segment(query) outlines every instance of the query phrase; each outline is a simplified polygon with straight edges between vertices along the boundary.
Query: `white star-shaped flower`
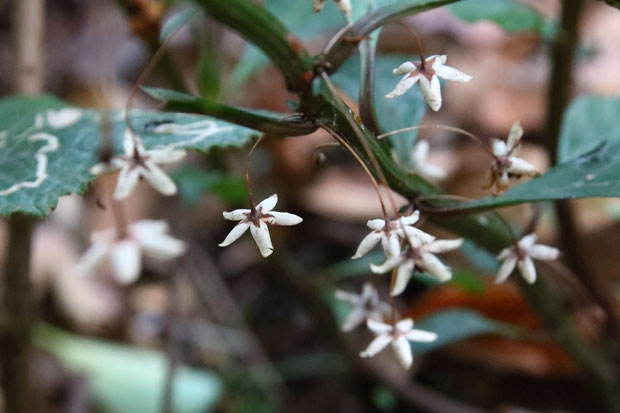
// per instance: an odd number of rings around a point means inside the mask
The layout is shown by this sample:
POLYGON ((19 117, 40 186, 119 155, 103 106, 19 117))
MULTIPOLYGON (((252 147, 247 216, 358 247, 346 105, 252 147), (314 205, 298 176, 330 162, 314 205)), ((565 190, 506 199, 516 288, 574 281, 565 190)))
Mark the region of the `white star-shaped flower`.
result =
POLYGON ((398 295, 404 291, 415 269, 418 268, 423 271, 427 272, 442 282, 449 281, 452 277, 452 273, 449 267, 442 263, 434 254, 442 253, 459 248, 463 244, 463 239, 445 240, 435 240, 428 243, 424 243, 420 240, 416 238, 409 238, 410 248, 403 251, 400 255, 389 257, 383 264, 379 265, 371 264, 371 271, 381 274, 385 273, 396 267, 398 267, 394 284, 391 293, 392 297, 398 295))
POLYGON ((340 300, 352 305, 352 308, 343 322, 341 329, 345 332, 350 332, 369 319, 380 321, 383 319, 383 315, 390 313, 390 306, 380 300, 377 290, 369 283, 365 283, 361 294, 357 294, 340 290, 335 291, 335 297, 340 300))
MULTIPOLYGON (((350 0, 333 0, 338 7, 345 15, 347 21, 351 21, 351 16, 352 10, 350 0)), ((313 5, 315 13, 321 12, 325 6, 326 0, 313 0, 313 5)))
POLYGON ((156 190, 165 195, 174 195, 177 191, 177 187, 170 177, 157 165, 177 162, 185 156, 186 152, 180 149, 166 148, 145 150, 141 140, 133 134, 132 130, 126 129, 123 142, 124 154, 112 157, 109 163, 101 163, 92 167, 90 172, 95 175, 111 172, 120 169, 117 185, 113 197, 118 200, 127 198, 136 186, 138 181, 142 177, 148 181, 156 190))
POLYGON ((276 193, 261 202, 253 209, 239 209, 229 212, 223 212, 223 217, 228 220, 240 221, 230 232, 223 242, 218 245, 224 247, 229 245, 235 241, 249 229, 263 257, 271 255, 273 249, 267 224, 286 226, 296 225, 302 222, 302 218, 296 215, 289 213, 272 211, 276 204, 278 199, 276 193))
POLYGON ((503 249, 498 255, 496 259, 504 261, 498 272, 496 279, 496 283, 500 283, 505 281, 517 265, 523 277, 528 283, 533 284, 536 279, 536 270, 533 259, 544 260, 554 260, 558 258, 561 252, 558 249, 540 244, 536 244, 537 234, 530 234, 525 236, 518 242, 518 246, 514 246, 503 249))
POLYGON ((167 234, 169 225, 164 221, 154 220, 141 220, 128 225, 125 235, 119 235, 118 230, 113 228, 98 232, 94 232, 91 236, 91 246, 78 263, 77 268, 79 273, 86 275, 90 274, 103 262, 105 258, 109 257, 113 275, 119 283, 126 284, 134 282, 138 277, 141 271, 141 254, 160 260, 170 260, 183 254, 186 249, 185 243, 167 234))
POLYGON ((531 177, 540 175, 540 172, 535 166, 524 160, 515 156, 520 149, 520 144, 523 131, 521 124, 517 121, 512 125, 506 142, 498 139, 492 139, 492 149, 495 159, 491 166, 487 187, 495 186, 496 192, 503 192, 509 187, 509 178, 513 177, 518 179, 525 176, 531 177))
POLYGON ((428 162, 428 157, 430 150, 430 145, 428 141, 424 139, 419 139, 414 147, 412 156, 414 164, 414 170, 420 175, 426 178, 434 180, 441 180, 446 178, 447 173, 441 168, 428 162))
POLYGON ((441 107, 442 101, 439 78, 460 82, 469 82, 473 77, 451 67, 444 65, 447 59, 447 55, 434 55, 429 57, 421 62, 405 62, 392 71, 396 75, 405 75, 398 83, 393 91, 386 95, 386 98, 393 98, 402 95, 415 84, 419 82, 420 88, 430 108, 437 112, 441 107))
POLYGON ((380 241, 386 257, 395 256, 399 255, 401 238, 410 237, 418 238, 426 242, 431 242, 436 238, 413 226, 419 219, 419 211, 416 211, 407 216, 400 217, 395 220, 388 221, 386 226, 386 220, 382 219, 375 219, 367 221, 367 226, 373 231, 366 236, 361 242, 355 254, 352 258, 357 259, 365 255, 373 249, 380 241))
POLYGON ((408 318, 398 321, 394 326, 371 319, 367 319, 367 326, 372 332, 376 334, 376 338, 370 343, 366 350, 360 353, 360 357, 371 357, 377 354, 385 348, 388 344, 392 343, 392 348, 399 361, 406 369, 410 368, 413 362, 413 357, 411 347, 409 341, 422 342, 433 342, 438 338, 436 333, 415 329, 413 329, 414 323, 412 319, 408 318))

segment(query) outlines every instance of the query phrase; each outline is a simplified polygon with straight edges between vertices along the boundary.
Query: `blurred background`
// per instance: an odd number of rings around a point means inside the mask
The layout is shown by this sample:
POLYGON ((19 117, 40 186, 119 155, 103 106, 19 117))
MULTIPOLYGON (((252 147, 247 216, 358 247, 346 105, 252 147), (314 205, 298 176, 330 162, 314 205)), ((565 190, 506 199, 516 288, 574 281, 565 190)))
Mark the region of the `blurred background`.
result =
MULTIPOLYGON (((366 233, 365 221, 382 215, 379 202, 365 173, 342 148, 316 148, 333 140, 322 130, 305 137, 286 139, 267 137, 254 153, 249 167, 256 199, 279 193, 277 210, 298 213, 305 221, 296 227, 271 227, 275 253, 265 261, 248 235, 223 250, 217 246, 234 225, 221 219, 221 211, 248 205, 243 177, 248 147, 192 154, 183 164, 168 171, 179 186, 179 197, 163 198, 145 184, 126 203, 129 219, 151 218, 169 220, 174 235, 189 242, 189 253, 172 265, 147 262, 140 280, 132 286, 118 286, 105 268, 91 278, 78 277, 73 266, 87 248, 89 233, 112 225, 111 215, 96 204, 115 176, 102 177, 82 196, 64 196, 55 211, 37 226, 34 241, 33 274, 38 316, 32 367, 36 412, 159 412, 164 399, 173 397, 173 412, 359 412, 592 411, 593 402, 572 359, 546 335, 541 322, 513 282, 494 285, 495 259, 470 243, 446 258, 456 274, 451 282, 438 286, 421 277, 396 301, 400 311, 446 339, 428 348, 419 348, 412 371, 401 370, 388 350, 365 365, 356 356, 373 337, 363 328, 345 336, 337 328, 348 308, 332 298, 336 288, 358 292, 365 281, 372 281, 387 300, 388 278, 369 274, 368 263, 382 260, 379 252, 357 262, 349 259, 366 233)), ((506 136, 513 122, 520 119, 525 129, 522 157, 545 170, 551 163, 542 145, 550 70, 550 42, 559 18, 560 2, 556 0, 520 1, 537 16, 535 27, 519 27, 526 17, 516 15, 516 28, 492 21, 469 21, 463 12, 444 7, 402 21, 420 35, 424 55, 448 54, 447 64, 475 77, 473 82, 445 84, 441 112, 410 111, 404 102, 398 128, 417 122, 458 126, 486 139, 506 136)), ((180 1, 134 0, 57 0, 45 2, 44 90, 78 106, 123 110, 141 73, 161 44, 160 33, 166 22, 194 13, 191 4, 180 1)), ((279 73, 237 35, 203 15, 196 15, 169 40, 164 56, 144 84, 190 92, 236 105, 288 113, 291 98, 279 73)), ((574 65, 574 94, 620 94, 620 12, 600 1, 586 1, 579 22, 579 36, 574 65)), ((593 199, 573 202, 582 256, 589 274, 602 281, 617 304, 620 275, 620 200, 593 199)), ((429 161, 448 172, 441 185, 452 193, 474 199, 490 194, 481 187, 490 161, 484 149, 448 131, 433 129, 420 132, 432 147, 429 161)), ((266 4, 297 34, 312 53, 318 53, 346 21, 331 1, 321 14, 313 15, 311 0, 266 0, 266 4)), ((604 331, 605 315, 572 271, 548 272, 568 302, 567 311, 589 343, 597 343, 604 331)), ((389 92, 399 80, 390 70, 405 60, 417 60, 418 42, 406 28, 393 23, 384 29, 379 40, 377 66, 379 95, 389 92)), ((7 96, 13 91, 12 2, 1 2, 0 11, 0 95, 7 96)), ((560 246, 552 208, 542 205, 537 229, 541 243, 560 246)), ((354 60, 333 77, 354 108, 357 64, 354 60)), ((503 208, 502 215, 519 226, 533 216, 530 206, 503 208)), ((133 107, 156 109, 158 103, 139 93, 133 107)), ((455 236, 426 224, 421 228, 451 238, 455 236)))

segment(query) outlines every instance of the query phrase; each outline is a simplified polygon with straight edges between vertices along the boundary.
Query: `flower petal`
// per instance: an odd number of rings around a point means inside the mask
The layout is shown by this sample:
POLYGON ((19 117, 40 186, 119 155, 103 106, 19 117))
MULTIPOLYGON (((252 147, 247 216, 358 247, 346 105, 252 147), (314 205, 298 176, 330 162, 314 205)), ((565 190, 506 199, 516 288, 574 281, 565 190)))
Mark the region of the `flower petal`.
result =
POLYGON ((503 140, 492 138, 491 140, 492 150, 493 154, 498 157, 502 157, 507 155, 508 151, 506 144, 503 140))
POLYGON ((436 180, 444 180, 447 176, 447 172, 440 167, 426 162, 422 163, 416 163, 414 166, 415 171, 419 174, 429 179, 436 180))
POLYGON ((555 260, 560 256, 560 251, 556 248, 540 244, 536 244, 528 248, 527 251, 528 255, 534 259, 543 260, 555 260))
POLYGON ((508 256, 512 254, 514 255, 513 249, 512 247, 508 247, 503 249, 502 249, 498 255, 495 257, 499 260, 505 260, 508 256))
POLYGON ((415 227, 409 226, 405 228, 405 232, 409 240, 413 241, 414 239, 417 240, 417 244, 425 243, 432 243, 436 238, 432 235, 425 232, 415 227))
POLYGON ((379 242, 383 238, 383 233, 378 231, 373 231, 363 238, 363 239, 359 245, 356 252, 352 258, 353 259, 357 259, 365 255, 373 249, 379 242))
POLYGON ((352 305, 357 305, 359 304, 363 301, 359 295, 357 294, 341 290, 336 290, 334 294, 335 298, 341 301, 343 301, 352 305))
POLYGON ((259 249, 262 256, 267 257, 273 253, 273 246, 270 237, 269 231, 266 223, 262 220, 259 221, 259 226, 252 224, 250 226, 250 231, 259 249))
POLYGON ((389 324, 379 321, 371 319, 367 319, 367 327, 373 332, 378 335, 391 333, 393 331, 393 327, 389 324))
POLYGON ((176 194, 177 190, 176 184, 174 182, 161 168, 154 163, 146 160, 143 167, 139 167, 141 175, 151 184, 151 186, 164 195, 172 195, 176 194))
POLYGON ((237 209, 229 212, 223 211, 223 215, 224 219, 234 221, 239 221, 244 220, 251 211, 248 209, 237 209))
POLYGON ((508 173, 514 175, 518 177, 525 176, 536 176, 540 174, 540 172, 537 167, 530 163, 522 159, 517 157, 513 156, 509 157, 510 165, 507 170, 508 173))
POLYGON ((367 317, 367 313, 363 307, 354 307, 349 313, 346 317, 341 326, 342 332, 351 332, 365 321, 367 317))
POLYGON ((409 370, 413 362, 413 357, 410 343, 405 336, 401 336, 392 341, 392 347, 394 352, 402 366, 409 370))
POLYGON ((432 110, 437 111, 441 108, 442 100, 439 80, 437 76, 433 75, 430 81, 424 76, 420 76, 419 82, 420 84, 420 88, 429 106, 432 110))
POLYGON ((244 222, 240 222, 230 231, 225 240, 218 244, 221 248, 229 245, 236 241, 240 236, 244 234, 251 224, 244 222))
POLYGON ((160 234, 159 236, 139 239, 139 241, 144 253, 156 258, 163 260, 173 259, 180 256, 186 251, 187 247, 184 242, 166 234, 160 234))
POLYGON ((399 68, 393 69, 393 74, 396 75, 403 75, 408 74, 416 70, 416 66, 411 62, 408 61, 403 63, 398 67, 399 68))
POLYGON ((523 129, 521 124, 519 121, 515 121, 511 127, 509 134, 507 138, 507 148, 510 153, 514 151, 519 144, 523 133, 523 129))
POLYGON ((386 221, 382 219, 374 219, 372 220, 367 221, 367 227, 375 231, 379 231, 385 228, 386 221))
POLYGON ((139 276, 141 269, 141 257, 139 244, 132 240, 122 240, 114 245, 110 252, 111 263, 114 276, 119 283, 126 284, 134 282, 139 276))
MULTIPOLYGON (((123 146, 124 152, 128 157, 132 157, 134 154, 134 149, 136 148, 135 143, 140 141, 134 134, 131 129, 127 128, 124 133, 123 140, 123 146)), ((141 146, 138 142, 138 150, 140 153, 141 146)))
POLYGON ((525 250, 529 249, 532 246, 536 243, 537 239, 537 234, 533 233, 527 235, 520 239, 518 243, 519 247, 525 250))
POLYGON ((439 65, 435 64, 433 67, 436 73, 436 75, 444 79, 459 82, 467 82, 472 81, 473 77, 462 72, 452 67, 443 65, 443 64, 439 65))
POLYGON ((452 274, 449 268, 438 259, 435 255, 428 253, 422 253, 420 266, 427 272, 442 282, 448 281, 452 278, 452 274))
POLYGON ((518 266, 521 273, 523 277, 529 284, 533 284, 536 279, 536 269, 533 260, 529 256, 525 256, 524 258, 518 261, 518 266))
POLYGON ((495 283, 498 284, 503 282, 510 276, 514 269, 516 265, 517 261, 517 257, 513 254, 508 256, 504 261, 499 270, 496 277, 495 283))
POLYGON ((419 220, 420 212, 416 210, 409 215, 399 217, 400 223, 401 223, 405 226, 408 226, 413 225, 419 220))
POLYGON ((381 351, 392 341, 392 336, 385 334, 383 334, 376 337, 369 345, 364 351, 360 352, 360 357, 365 358, 372 357, 381 351))
POLYGON ((121 169, 121 170, 119 175, 117 179, 117 183, 113 198, 117 200, 121 200, 129 197, 132 192, 137 184, 139 177, 139 171, 135 168, 125 167, 121 169))
POLYGON ((413 329, 406 334, 406 338, 411 341, 422 342, 432 342, 436 340, 438 336, 436 333, 417 329, 413 329))
POLYGON ((261 212, 266 212, 270 211, 274 208, 278 201, 278 197, 277 194, 274 194, 259 203, 256 207, 256 209, 260 209, 261 212))
POLYGON ((454 239, 452 240, 436 240, 429 244, 424 247, 424 251, 430 253, 434 254, 443 253, 452 250, 457 249, 461 247, 463 243, 463 239, 454 239))
POLYGON ((145 156, 148 156, 148 160, 154 163, 159 164, 164 164, 177 162, 186 156, 186 151, 181 149, 174 149, 167 148, 163 149, 151 149, 145 152, 145 156))
POLYGON ((265 218, 266 222, 273 225, 288 226, 296 225, 302 222, 303 220, 302 218, 296 215, 291 213, 270 211, 269 213, 272 217, 265 218))
POLYGON ((400 255, 400 239, 395 231, 391 231, 388 237, 384 232, 381 239, 382 243, 382 247, 385 255, 387 257, 400 255))
POLYGON ((390 294, 392 296, 396 296, 402 293, 405 289, 408 283, 411 278, 414 268, 414 264, 413 260, 407 260, 398 267, 394 284, 390 294))
POLYGON ((381 274, 385 273, 389 271, 400 264, 403 260, 402 256, 394 256, 388 257, 385 262, 379 265, 374 264, 370 264, 370 268, 372 272, 376 273, 381 274))
POLYGON ((401 333, 405 333, 413 329, 414 324, 413 320, 411 318, 407 318, 401 320, 396 323, 395 328, 401 333))
POLYGON ((418 74, 414 75, 407 74, 399 81, 393 91, 384 96, 387 98, 394 98, 402 95, 409 89, 415 85, 415 83, 422 77, 418 74))
POLYGON ((76 269, 78 274, 87 276, 94 272, 108 254, 110 250, 110 244, 104 243, 93 243, 89 249, 86 252, 80 259, 76 265, 76 269))

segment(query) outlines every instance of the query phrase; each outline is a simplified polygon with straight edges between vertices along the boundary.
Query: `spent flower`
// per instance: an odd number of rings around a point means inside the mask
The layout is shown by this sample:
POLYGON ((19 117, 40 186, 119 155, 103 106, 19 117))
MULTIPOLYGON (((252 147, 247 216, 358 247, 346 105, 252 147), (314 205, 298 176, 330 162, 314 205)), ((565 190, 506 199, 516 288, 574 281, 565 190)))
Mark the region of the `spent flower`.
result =
POLYGON ((371 319, 367 319, 367 326, 376 336, 366 349, 360 353, 360 357, 372 357, 380 352, 390 343, 393 350, 399 361, 406 369, 410 368, 413 362, 413 356, 410 341, 415 342, 434 342, 437 338, 437 334, 435 333, 413 328, 414 324, 412 319, 408 318, 399 321, 394 325, 387 324, 382 322, 371 319))
POLYGON ((439 78, 460 82, 469 82, 472 77, 454 68, 444 65, 447 59, 447 55, 434 55, 418 62, 412 62, 408 61, 402 64, 392 72, 396 75, 405 75, 398 83, 393 91, 386 95, 386 98, 393 98, 403 94, 417 83, 419 83, 420 88, 429 106, 432 110, 437 111, 441 108, 442 102, 440 83, 439 78))
POLYGON ((398 295, 404 291, 415 269, 417 268, 428 273, 442 282, 449 281, 452 277, 452 272, 435 254, 442 253, 459 248, 463 244, 463 239, 445 240, 435 240, 424 244, 419 238, 409 238, 410 248, 403 251, 398 255, 388 257, 384 263, 379 265, 371 264, 371 270, 375 273, 383 274, 397 267, 396 278, 391 293, 392 297, 398 295))
POLYGON ((127 198, 136 186, 140 178, 146 179, 156 190, 165 195, 174 195, 178 190, 172 179, 157 165, 177 162, 185 156, 185 150, 171 148, 145 149, 141 141, 131 130, 127 129, 124 135, 123 144, 124 154, 112 157, 109 162, 97 164, 91 168, 90 172, 95 175, 99 175, 120 169, 117 185, 113 197, 118 200, 127 198))
POLYGON ((536 244, 537 234, 528 234, 518 241, 517 246, 508 247, 504 249, 498 254, 497 259, 503 261, 503 263, 498 272, 496 279, 496 283, 504 282, 510 275, 517 265, 523 277, 528 283, 533 284, 536 279, 536 270, 533 259, 542 260, 554 260, 559 257, 560 251, 556 248, 540 244, 536 244))
POLYGON ((390 306, 379 299, 379 295, 376 289, 369 283, 365 283, 361 294, 357 294, 340 290, 335 291, 335 297, 339 300, 352 305, 352 308, 343 322, 341 329, 345 332, 349 332, 353 330, 363 323, 368 319, 372 319, 378 321, 382 321, 384 314, 388 314, 390 310, 390 306))
POLYGON ((155 220, 141 220, 128 225, 123 235, 117 228, 111 228, 98 232, 94 232, 91 236, 91 246, 77 264, 78 272, 85 275, 91 274, 105 259, 109 257, 113 276, 119 283, 126 284, 134 282, 138 277, 142 268, 141 260, 142 254, 162 261, 169 260, 180 256, 185 252, 186 246, 184 242, 168 235, 168 225, 165 221, 155 220))
POLYGON ((515 156, 519 152, 523 129, 520 122, 516 121, 512 126, 508 136, 507 141, 496 139, 492 139, 492 151, 495 158, 489 171, 487 188, 495 186, 495 191, 499 193, 505 191, 509 185, 509 178, 513 177, 516 178, 539 176, 540 172, 535 166, 524 160, 515 156))
POLYGON ((264 258, 272 254, 273 248, 267 224, 286 226, 296 225, 302 222, 302 218, 296 215, 290 213, 273 211, 278 199, 277 194, 273 194, 251 209, 239 209, 228 212, 223 212, 223 217, 228 220, 236 221, 240 221, 230 232, 223 242, 218 245, 224 247, 229 245, 235 241, 249 229, 253 238, 264 258))

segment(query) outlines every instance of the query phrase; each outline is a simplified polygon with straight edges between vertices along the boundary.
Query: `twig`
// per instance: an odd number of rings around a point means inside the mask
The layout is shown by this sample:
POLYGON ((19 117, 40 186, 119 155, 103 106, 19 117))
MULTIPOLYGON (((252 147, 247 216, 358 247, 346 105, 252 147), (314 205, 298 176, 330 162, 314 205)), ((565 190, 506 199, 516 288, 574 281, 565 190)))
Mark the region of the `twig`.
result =
MULTIPOLYGON (((2 328, 0 332, 0 348, 2 384, 5 400, 5 408, 8 413, 31 413, 30 369, 31 335, 34 316, 32 291, 30 275, 31 240, 36 218, 15 212, 8 220, 8 242, 5 252, 5 261, 3 274, 4 282, 2 294, 3 311, 2 318, 2 328)), ((43 49, 44 23, 44 0, 22 0, 15 3, 14 33, 15 39, 15 85, 17 93, 28 94, 36 94, 41 92, 44 79, 43 49)))

